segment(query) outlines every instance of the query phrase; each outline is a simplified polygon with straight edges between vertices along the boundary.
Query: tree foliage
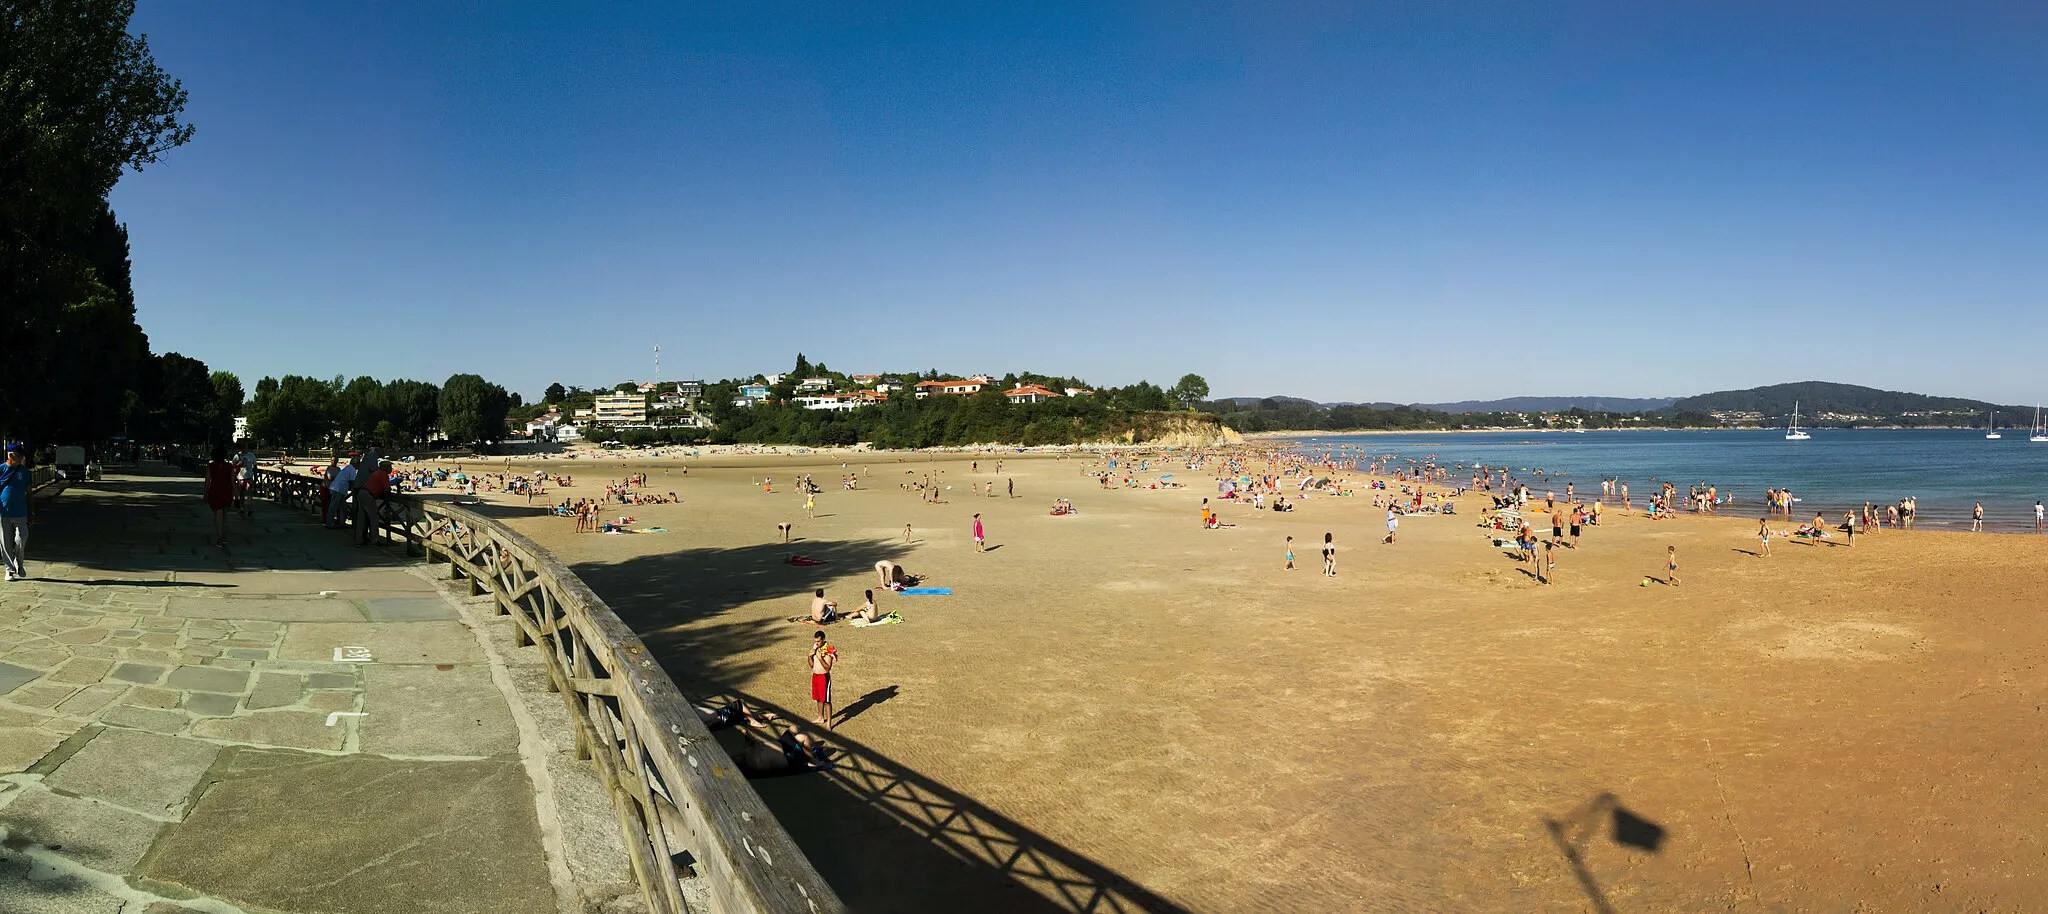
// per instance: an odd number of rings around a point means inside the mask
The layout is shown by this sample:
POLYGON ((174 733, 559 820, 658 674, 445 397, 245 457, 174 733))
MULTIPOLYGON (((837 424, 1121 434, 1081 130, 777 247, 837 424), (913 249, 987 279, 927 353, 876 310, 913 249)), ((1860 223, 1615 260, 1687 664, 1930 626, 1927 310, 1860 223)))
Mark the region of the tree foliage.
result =
POLYGON ((444 436, 451 440, 466 443, 495 443, 506 438, 506 418, 510 407, 509 396, 505 389, 474 374, 455 374, 442 385, 439 400, 440 425, 444 436))
MULTIPOLYGON (((135 322, 126 235, 105 202, 124 168, 140 168, 191 137, 191 128, 178 121, 186 98, 178 83, 157 67, 144 40, 127 32, 133 0, 6 0, 0 7, 0 354, 0 429, 28 431, 45 440, 94 440, 151 421, 149 380, 163 366, 151 363, 146 339, 135 322)), ((177 365, 180 382, 190 380, 185 365, 177 365)))

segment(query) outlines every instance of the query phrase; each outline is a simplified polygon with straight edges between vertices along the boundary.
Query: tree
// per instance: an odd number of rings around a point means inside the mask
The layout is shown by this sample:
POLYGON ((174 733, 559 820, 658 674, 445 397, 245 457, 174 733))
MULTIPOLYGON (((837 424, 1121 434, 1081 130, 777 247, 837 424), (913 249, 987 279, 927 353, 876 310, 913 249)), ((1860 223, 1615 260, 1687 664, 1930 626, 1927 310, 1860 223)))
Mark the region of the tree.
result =
POLYGON ((206 443, 225 444, 233 439, 234 420, 243 410, 245 398, 243 387, 239 379, 234 373, 222 369, 211 372, 209 381, 214 390, 213 414, 211 418, 206 443))
POLYGON ((333 399, 331 417, 339 433, 355 444, 371 443, 376 424, 385 417, 387 411, 384 384, 369 376, 360 376, 339 387, 333 399))
POLYGON ((1166 409, 1170 404, 1166 393, 1157 386, 1142 380, 1134 384, 1114 391, 1111 395, 1111 400, 1117 408, 1129 411, 1153 411, 1166 409))
POLYGON ((134 321, 132 291, 127 272, 127 238, 105 201, 124 168, 140 168, 191 137, 191 128, 178 122, 186 97, 181 87, 157 67, 144 40, 127 32, 133 0, 15 0, 0 8, 0 304, 0 391, 0 428, 30 424, 46 437, 96 437, 116 431, 133 410, 146 410, 149 397, 137 396, 149 364, 147 341, 134 321))
POLYGON ((802 352, 798 352, 792 374, 799 379, 809 376, 813 370, 811 365, 802 352))
POLYGON ((393 381, 386 385, 386 397, 389 411, 388 417, 394 426, 400 441, 412 444, 424 443, 431 438, 438 422, 440 389, 431 383, 404 379, 393 381))
POLYGON ((265 378, 258 383, 256 398, 252 399, 248 412, 250 435, 262 443, 285 447, 302 447, 325 442, 334 432, 330 416, 335 386, 321 379, 292 375, 280 379, 265 378))
POLYGON ((559 404, 569 396, 568 391, 558 382, 549 384, 544 393, 543 398, 548 404, 559 404))
POLYGON ((504 439, 506 431, 506 417, 509 410, 509 396, 503 388, 474 374, 457 374, 450 377, 441 387, 439 402, 440 427, 444 435, 451 440, 466 443, 494 443, 504 439))
POLYGON ((1198 375, 1192 373, 1183 376, 1168 393, 1170 398, 1189 410, 1207 398, 1210 392, 1209 386, 1205 379, 1198 375))

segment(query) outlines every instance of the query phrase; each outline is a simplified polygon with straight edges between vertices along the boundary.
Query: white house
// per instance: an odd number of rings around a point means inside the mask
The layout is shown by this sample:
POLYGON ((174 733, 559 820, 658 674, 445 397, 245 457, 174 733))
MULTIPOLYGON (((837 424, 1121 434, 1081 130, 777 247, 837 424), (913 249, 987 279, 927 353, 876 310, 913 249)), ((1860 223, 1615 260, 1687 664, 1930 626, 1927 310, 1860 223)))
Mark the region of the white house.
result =
POLYGON ((1062 396, 1059 394, 1038 384, 1027 384, 1005 391, 1005 397, 1012 403, 1034 403, 1062 396))

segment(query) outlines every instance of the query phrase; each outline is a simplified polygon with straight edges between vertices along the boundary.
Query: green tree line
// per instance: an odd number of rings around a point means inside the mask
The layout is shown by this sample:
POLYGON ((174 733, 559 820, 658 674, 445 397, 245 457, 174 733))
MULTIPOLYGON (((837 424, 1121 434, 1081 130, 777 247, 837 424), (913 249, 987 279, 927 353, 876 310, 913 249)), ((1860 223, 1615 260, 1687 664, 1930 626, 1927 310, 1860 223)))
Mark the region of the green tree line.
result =
POLYGON ((508 412, 522 404, 520 396, 475 374, 454 374, 441 385, 406 379, 382 381, 369 377, 321 379, 295 375, 259 380, 247 409, 249 436, 267 446, 298 448, 344 443, 382 447, 422 446, 440 439, 466 444, 493 444, 506 439, 508 412))

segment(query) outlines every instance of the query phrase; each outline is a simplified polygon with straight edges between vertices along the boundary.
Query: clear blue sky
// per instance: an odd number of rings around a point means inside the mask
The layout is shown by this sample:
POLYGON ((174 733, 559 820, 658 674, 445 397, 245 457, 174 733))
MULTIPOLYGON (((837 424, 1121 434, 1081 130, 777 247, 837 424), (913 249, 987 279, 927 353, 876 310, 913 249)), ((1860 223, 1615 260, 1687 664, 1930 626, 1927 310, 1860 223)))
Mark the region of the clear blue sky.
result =
POLYGON ((2048 391, 2048 3, 1471 3, 1305 4, 335 3, 144 1, 134 24, 188 90, 195 141, 118 186, 113 204, 131 229, 140 317, 157 351, 180 351, 253 380, 268 373, 441 379, 473 370, 533 397, 551 380, 590 386, 650 377, 650 346, 661 343, 665 377, 722 377, 785 369, 798 350, 839 370, 1046 371, 1109 385, 1201 372, 1217 394, 1412 401, 1532 394, 1674 395, 1810 378, 2030 404, 2048 391))

